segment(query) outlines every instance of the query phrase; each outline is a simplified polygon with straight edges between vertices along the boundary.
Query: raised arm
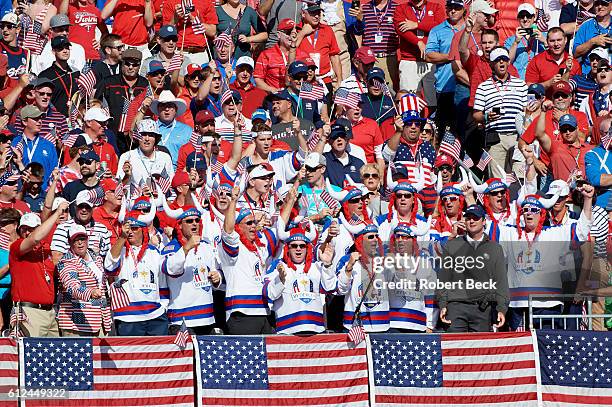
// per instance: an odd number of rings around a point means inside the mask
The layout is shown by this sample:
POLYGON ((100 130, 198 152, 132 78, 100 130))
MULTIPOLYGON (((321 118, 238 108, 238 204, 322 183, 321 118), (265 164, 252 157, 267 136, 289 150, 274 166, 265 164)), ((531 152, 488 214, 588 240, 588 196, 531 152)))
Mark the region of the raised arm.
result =
POLYGON ((56 224, 58 220, 60 215, 63 211, 68 209, 68 202, 62 202, 54 213, 39 226, 31 232, 29 236, 22 241, 19 249, 21 254, 29 253, 33 248, 37 245, 48 235, 56 224))

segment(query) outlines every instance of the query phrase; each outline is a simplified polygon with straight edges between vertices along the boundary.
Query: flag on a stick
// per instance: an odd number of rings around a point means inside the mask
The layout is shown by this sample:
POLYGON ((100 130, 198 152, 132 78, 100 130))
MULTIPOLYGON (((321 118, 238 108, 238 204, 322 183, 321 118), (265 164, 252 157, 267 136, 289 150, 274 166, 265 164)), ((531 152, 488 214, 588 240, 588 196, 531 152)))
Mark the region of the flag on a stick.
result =
POLYGON ((344 88, 339 88, 336 92, 334 99, 334 104, 344 106, 348 108, 357 109, 361 101, 361 95, 353 92, 351 92, 344 88))
POLYGON ((445 132, 439 147, 439 153, 445 153, 449 155, 454 158, 456 162, 460 161, 461 143, 458 138, 456 138, 451 132, 445 132))
POLYGON ((483 150, 483 152, 479 161, 476 167, 482 171, 486 170, 485 169, 492 160, 492 157, 487 151, 483 150))

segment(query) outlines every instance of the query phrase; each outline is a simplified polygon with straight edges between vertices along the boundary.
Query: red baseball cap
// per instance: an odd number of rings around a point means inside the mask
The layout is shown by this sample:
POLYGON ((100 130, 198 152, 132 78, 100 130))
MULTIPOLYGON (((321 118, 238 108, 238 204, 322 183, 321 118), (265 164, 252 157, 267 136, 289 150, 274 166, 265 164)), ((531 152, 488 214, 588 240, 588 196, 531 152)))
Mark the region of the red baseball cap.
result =
POLYGON ((289 31, 293 30, 296 26, 296 22, 289 18, 287 18, 282 20, 278 23, 277 30, 278 31, 289 31))
POLYGON ((196 114, 195 119, 195 123, 199 123, 200 124, 205 123, 209 121, 214 121, 215 119, 214 115, 209 111, 207 110, 201 110, 196 114))
POLYGON ((552 98, 553 95, 557 93, 562 93, 567 95, 571 95, 573 91, 573 89, 570 83, 566 81, 558 81, 556 82, 555 82, 548 88, 547 95, 548 98, 552 98))
POLYGON ((194 64, 189 64, 186 69, 187 69, 187 75, 191 76, 192 75, 197 72, 201 72, 202 71, 202 67, 200 65, 193 63, 194 64))
POLYGON ((187 172, 183 171, 178 171, 180 172, 176 172, 172 180, 172 187, 175 188, 181 185, 190 184, 190 180, 189 175, 187 172))
POLYGON ((304 63, 309 67, 317 67, 317 65, 314 60, 310 57, 307 57, 303 59, 304 63))
POLYGON ((366 64, 370 64, 375 62, 376 60, 375 56, 371 48, 367 46, 363 46, 359 48, 358 48, 355 53, 354 55, 354 59, 359 60, 363 63, 366 64))
POLYGON ((99 186, 105 191, 103 192, 115 191, 118 185, 118 183, 115 179, 111 178, 103 178, 103 179, 99 181, 99 186))
POLYGON ((454 167, 455 163, 455 160, 450 156, 446 154, 443 154, 438 156, 437 157, 434 164, 434 168, 438 168, 444 165, 448 165, 452 167, 454 167))

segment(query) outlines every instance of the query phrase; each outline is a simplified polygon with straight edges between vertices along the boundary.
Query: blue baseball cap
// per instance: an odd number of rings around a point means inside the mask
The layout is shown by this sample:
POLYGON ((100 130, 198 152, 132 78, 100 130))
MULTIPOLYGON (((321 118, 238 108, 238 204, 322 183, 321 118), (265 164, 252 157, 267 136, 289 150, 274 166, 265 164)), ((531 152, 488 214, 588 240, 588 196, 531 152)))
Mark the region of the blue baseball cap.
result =
POLYGON ((264 109, 260 108, 258 108, 253 112, 251 117, 251 121, 259 120, 263 120, 264 122, 270 119, 270 117, 268 111, 264 109))
POLYGON ((485 218, 486 213, 484 209, 481 205, 475 204, 468 206, 465 211, 465 216, 471 215, 475 216, 481 219, 485 218))
POLYGON ((421 117, 418 111, 412 110, 408 110, 402 113, 402 120, 404 124, 415 121, 425 121, 426 119, 421 117))
POLYGON ((177 37, 178 39, 178 33, 176 28, 172 25, 164 25, 159 29, 158 34, 158 36, 163 39, 171 37, 177 37))
POLYGON ((301 61, 295 61, 290 64, 288 68, 288 72, 289 76, 293 77, 301 73, 306 73, 308 72, 308 68, 307 64, 301 61))
POLYGON ((373 79, 377 79, 384 83, 385 79, 385 75, 384 71, 380 68, 376 67, 373 67, 373 68, 369 70, 366 76, 366 79, 368 82, 373 79))
POLYGON ((93 161, 99 162, 100 160, 100 158, 96 152, 92 150, 88 150, 80 155, 77 161, 84 160, 95 160, 93 161))
POLYGON ((540 96, 544 96, 546 92, 545 89, 542 84, 538 83, 534 83, 528 86, 528 93, 536 94, 536 95, 540 96))
POLYGON ((571 114, 564 114, 559 120, 559 127, 561 127, 565 125, 568 125, 574 128, 577 128, 577 121, 575 117, 571 114))
POLYGON ((330 141, 339 137, 352 138, 352 128, 351 124, 348 120, 343 118, 338 118, 331 127, 331 131, 329 137, 330 141))
POLYGON ((187 156, 185 164, 185 168, 188 169, 194 168, 197 170, 207 170, 207 165, 205 156, 201 153, 192 152, 187 156))
POLYGON ((153 60, 149 62, 148 66, 147 75, 154 73, 154 72, 163 71, 165 72, 166 70, 163 65, 161 61, 157 60, 153 60))
POLYGON ((285 89, 273 94, 272 93, 270 97, 273 101, 275 99, 286 100, 291 102, 293 99, 287 89, 285 89))

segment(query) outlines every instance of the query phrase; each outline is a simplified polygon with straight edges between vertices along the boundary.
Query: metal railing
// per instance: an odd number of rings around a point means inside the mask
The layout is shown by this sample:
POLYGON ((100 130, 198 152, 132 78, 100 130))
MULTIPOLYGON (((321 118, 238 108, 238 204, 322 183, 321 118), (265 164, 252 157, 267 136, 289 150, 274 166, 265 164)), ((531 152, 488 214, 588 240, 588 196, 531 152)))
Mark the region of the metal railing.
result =
POLYGON ((529 329, 542 329, 543 325, 543 320, 551 320, 552 329, 561 329, 560 325, 562 320, 564 330, 567 329, 567 321, 572 319, 576 321, 576 325, 577 329, 593 330, 593 318, 601 319, 612 318, 612 314, 593 314, 592 308, 593 300, 597 301, 598 296, 573 294, 548 294, 546 295, 529 295, 528 302, 529 324, 529 329), (583 302, 586 301, 586 312, 578 314, 542 314, 534 315, 533 310, 533 301, 549 301, 554 300, 562 302, 572 301, 581 298, 583 302), (534 325, 535 320, 539 321, 539 326, 534 325), (555 320, 559 320, 559 325, 555 324, 555 320))

